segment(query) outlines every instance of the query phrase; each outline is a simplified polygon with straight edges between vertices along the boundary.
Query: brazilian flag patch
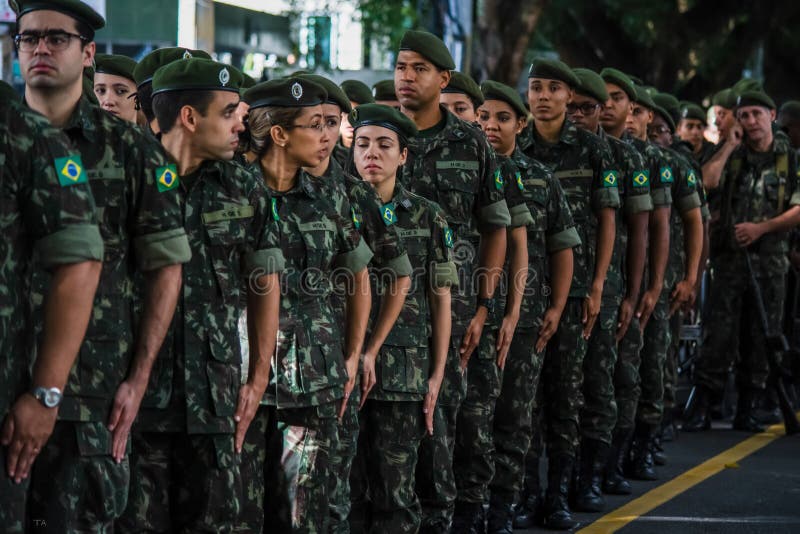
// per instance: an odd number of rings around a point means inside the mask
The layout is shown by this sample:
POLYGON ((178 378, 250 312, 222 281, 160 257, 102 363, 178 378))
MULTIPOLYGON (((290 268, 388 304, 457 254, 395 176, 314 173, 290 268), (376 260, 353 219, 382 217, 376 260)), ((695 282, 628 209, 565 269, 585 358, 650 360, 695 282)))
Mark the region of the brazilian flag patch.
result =
POLYGON ((603 171, 603 187, 605 188, 618 187, 618 172, 613 170, 603 171))
POLYGON ((672 170, 669 166, 665 166, 660 168, 660 175, 661 183, 674 183, 674 176, 672 170))
POLYGON ((696 185, 697 180, 694 171, 690 171, 687 177, 687 181, 689 185, 693 186, 696 185))
POLYGON ((357 216, 353 207, 351 207, 351 211, 352 219, 354 225, 356 229, 360 229, 360 222, 357 216))
POLYGON ((174 165, 167 165, 167 166, 156 168, 156 180, 158 191, 162 192, 171 190, 178 186, 179 182, 179 178, 176 166, 174 165))
POLYGON ((54 159, 54 167, 59 180, 59 184, 64 187, 87 182, 87 176, 83 168, 81 157, 76 155, 54 159))
POLYGON ((277 199, 273 197, 272 199, 271 197, 271 209, 272 217, 274 221, 279 221, 280 217, 278 212, 277 199))
POLYGON ((454 248, 454 235, 452 230, 448 227, 443 229, 444 239, 444 243, 447 248, 454 248))
POLYGON ((495 171, 494 178, 494 182, 495 186, 498 191, 502 191, 504 186, 504 180, 500 169, 499 168, 495 171))
POLYGON ((515 176, 516 182, 520 191, 524 191, 524 186, 521 173, 518 170, 515 174, 515 176))
POLYGON ((390 226, 397 222, 397 218, 395 210, 395 205, 392 201, 382 206, 381 210, 382 220, 386 226, 390 226))
POLYGON ((635 171, 634 174, 633 183, 634 187, 644 187, 648 185, 649 181, 649 171, 641 170, 643 171, 635 171))

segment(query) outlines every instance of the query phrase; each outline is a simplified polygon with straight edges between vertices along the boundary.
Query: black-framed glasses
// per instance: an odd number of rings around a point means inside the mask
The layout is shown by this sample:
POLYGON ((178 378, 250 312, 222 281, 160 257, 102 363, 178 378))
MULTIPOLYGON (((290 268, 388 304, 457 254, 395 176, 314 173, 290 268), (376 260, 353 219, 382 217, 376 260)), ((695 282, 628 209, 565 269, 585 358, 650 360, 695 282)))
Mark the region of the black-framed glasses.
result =
POLYGON ((663 135, 669 133, 671 133, 671 129, 667 126, 663 125, 655 127, 649 127, 649 134, 652 135, 663 135))
POLYGON ((314 130, 320 133, 324 131, 326 127, 326 124, 322 122, 316 123, 307 125, 293 124, 287 127, 287 129, 299 128, 303 129, 314 130))
POLYGON ((90 39, 81 35, 59 30, 51 30, 43 32, 25 32, 14 36, 14 41, 18 50, 22 52, 33 52, 38 46, 42 39, 49 50, 53 51, 62 51, 68 48, 72 39, 76 38, 84 42, 89 42, 90 39))
POLYGON ((573 114, 579 111, 584 115, 588 115, 592 113, 599 108, 600 105, 588 102, 579 105, 572 103, 568 104, 566 109, 568 114, 573 114))

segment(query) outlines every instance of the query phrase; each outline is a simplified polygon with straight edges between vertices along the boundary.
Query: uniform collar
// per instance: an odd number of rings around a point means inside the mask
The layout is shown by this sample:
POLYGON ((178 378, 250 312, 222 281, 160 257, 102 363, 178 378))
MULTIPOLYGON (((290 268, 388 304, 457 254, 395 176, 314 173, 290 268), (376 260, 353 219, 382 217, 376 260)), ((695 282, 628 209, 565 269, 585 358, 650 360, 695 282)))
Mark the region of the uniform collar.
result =
POLYGON ((91 103, 86 95, 82 95, 78 103, 63 129, 67 133, 74 131, 80 132, 89 142, 97 142, 97 134, 98 124, 102 119, 97 112, 105 113, 97 106, 91 103))
MULTIPOLYGON (((558 143, 562 143, 570 145, 579 145, 580 141, 577 126, 567 119, 565 119, 560 132, 558 143)), ((530 126, 531 136, 534 141, 534 143, 543 141, 536 130, 535 126, 535 122, 531 121, 530 126)))
POLYGON ((528 168, 530 165, 527 157, 524 153, 519 145, 516 145, 513 153, 512 154, 511 158, 516 165, 521 168, 528 168))
POLYGON ((395 204, 399 208, 401 207, 409 211, 413 206, 413 202, 410 197, 406 189, 402 186, 398 180, 396 183, 394 193, 391 202, 395 204))

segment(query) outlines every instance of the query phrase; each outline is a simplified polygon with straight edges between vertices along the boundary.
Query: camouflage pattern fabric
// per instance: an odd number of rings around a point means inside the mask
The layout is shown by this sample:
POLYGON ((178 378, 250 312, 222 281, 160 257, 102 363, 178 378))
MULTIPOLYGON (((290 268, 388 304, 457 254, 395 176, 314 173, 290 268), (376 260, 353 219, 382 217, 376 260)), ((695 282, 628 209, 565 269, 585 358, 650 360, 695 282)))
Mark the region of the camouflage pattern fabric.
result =
POLYGON ((667 356, 664 369, 664 414, 674 413, 677 403, 678 362, 680 347, 680 333, 684 318, 684 313, 678 310, 670 319, 670 344, 667 352, 667 356))
POLYGON ((641 363, 641 351, 643 343, 643 337, 637 317, 633 317, 625 336, 618 345, 618 357, 614 373, 615 398, 617 406, 617 429, 634 429, 638 400, 641 394, 641 386, 639 376, 639 371, 641 363))
POLYGON ((337 162, 342 168, 346 168, 350 157, 350 149, 345 147, 337 142, 334 146, 332 153, 332 160, 337 162))
POLYGON ((583 364, 583 391, 584 403, 580 413, 580 427, 581 437, 611 444, 611 436, 616 424, 617 414, 614 386, 614 371, 617 359, 617 346, 616 339, 618 308, 613 306, 602 306, 590 338, 583 364))
MULTIPOLYGON (((0 207, 0 228, 4 236, 0 248, 4 260, 0 272, 0 292, 4 294, 0 317, 0 344, 4 355, 0 370, 0 419, 4 420, 8 411, 19 396, 30 388, 29 367, 33 344, 33 324, 35 320, 29 312, 32 285, 31 272, 35 264, 49 269, 64 264, 103 259, 103 245, 95 215, 95 205, 85 175, 74 179, 59 174, 69 160, 79 161, 78 155, 70 146, 64 135, 50 126, 44 118, 8 100, 0 103, 0 183, 2 187, 2 203, 0 207)), ((3 468, 0 478, 0 523, 8 533, 24 532, 26 494, 29 480, 17 485, 9 478, 3 468)), ((0 464, 6 465, 5 447, 0 447, 0 464)))
MULTIPOLYGON (((270 422, 270 415, 271 407, 261 405, 258 410, 247 431, 240 458, 240 468, 241 482, 240 511, 234 531, 244 533, 263 533, 265 522, 265 507, 266 489, 269 485, 267 481, 267 464, 268 446, 267 439, 270 422)), ((277 496, 275 484, 272 490, 277 496)), ((273 498, 272 505, 277 501, 273 498)))

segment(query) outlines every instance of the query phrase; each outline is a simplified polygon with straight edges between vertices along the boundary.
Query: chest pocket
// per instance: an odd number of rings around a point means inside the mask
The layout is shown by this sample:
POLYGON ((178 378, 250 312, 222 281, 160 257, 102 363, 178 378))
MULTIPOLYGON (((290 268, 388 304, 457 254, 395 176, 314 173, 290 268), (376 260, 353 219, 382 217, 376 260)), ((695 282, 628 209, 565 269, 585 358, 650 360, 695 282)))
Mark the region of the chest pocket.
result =
POLYGON ((528 245, 528 251, 529 257, 544 257, 546 253, 546 245, 545 240, 547 224, 547 192, 544 179, 530 179, 525 181, 525 189, 526 203, 533 219, 533 223, 527 227, 528 245))
POLYGON ((254 214, 254 208, 249 205, 237 205, 227 207, 221 210, 203 212, 201 216, 208 244, 208 252, 222 298, 226 302, 237 302, 239 294, 240 268, 240 256, 246 244, 249 226, 254 214))
POLYGON ((401 241, 405 247, 413 270, 412 281, 412 286, 407 296, 401 313, 385 342, 386 344, 398 346, 406 346, 405 340, 412 344, 408 346, 420 346, 427 345, 427 325, 422 319, 428 316, 428 304, 426 290, 429 284, 428 273, 430 266, 429 248, 431 240, 431 232, 429 228, 417 228, 409 229, 397 228, 401 241))
POLYGON ((469 227, 473 218, 472 213, 477 191, 475 187, 479 170, 479 161, 439 160, 436 163, 438 202, 445 211, 449 223, 453 226, 469 227))
POLYGON ((555 176, 559 181, 564 191, 573 215, 574 221, 586 221, 591 219, 590 215, 591 205, 591 181, 594 175, 592 169, 569 169, 555 172, 555 176))
POLYGON ((113 261, 123 254, 120 248, 123 241, 123 227, 127 214, 125 198, 125 188, 126 184, 124 167, 105 167, 96 169, 90 169, 86 171, 91 186, 92 192, 97 208, 97 213, 100 230, 105 246, 105 262, 113 261))
POLYGON ((337 224, 329 218, 322 219, 298 224, 298 229, 301 234, 305 250, 305 269, 302 275, 301 283, 303 289, 313 295, 325 295, 331 292, 330 272, 333 268, 334 261, 339 251, 337 240, 337 224))

